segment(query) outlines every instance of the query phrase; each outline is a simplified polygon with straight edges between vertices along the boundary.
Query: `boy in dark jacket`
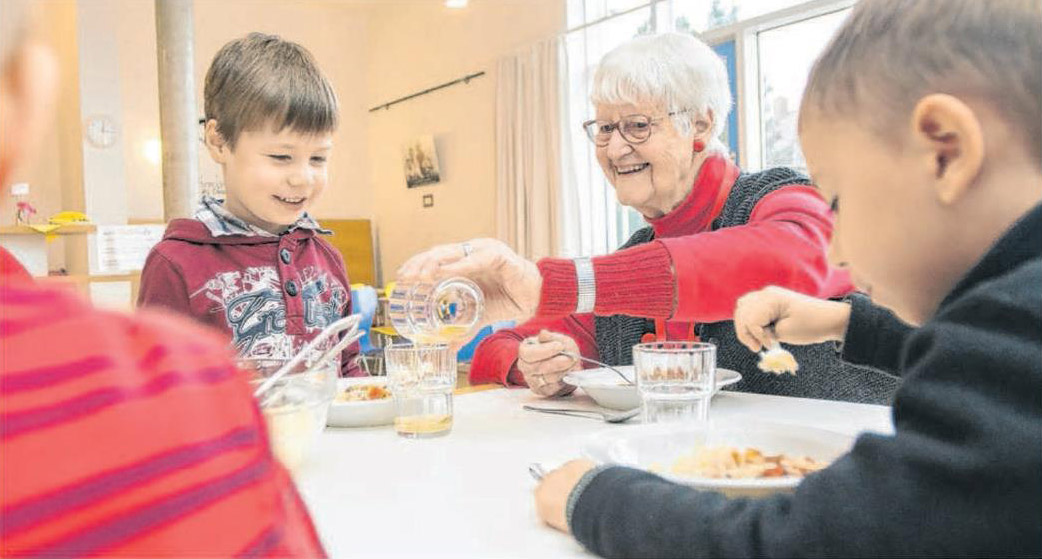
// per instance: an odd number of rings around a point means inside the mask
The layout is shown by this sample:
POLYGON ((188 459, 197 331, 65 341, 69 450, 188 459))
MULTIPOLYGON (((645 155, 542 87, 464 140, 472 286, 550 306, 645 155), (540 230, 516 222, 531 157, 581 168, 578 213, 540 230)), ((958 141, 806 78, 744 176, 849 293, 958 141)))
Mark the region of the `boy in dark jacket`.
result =
POLYGON ((1042 556, 1042 205, 1042 9, 1038 0, 874 0, 861 2, 812 69, 800 115, 801 140, 812 175, 837 211, 832 258, 848 265, 858 286, 895 314, 857 297, 847 304, 820 300, 772 287, 741 298, 734 323, 741 341, 755 352, 776 337, 785 343, 841 342, 845 360, 891 370, 905 379, 893 404, 894 436, 863 434, 848 454, 804 480, 794 495, 735 500, 679 486, 642 471, 575 461, 548 475, 536 490, 537 511, 548 524, 571 533, 590 550, 607 557, 844 556, 1042 556))

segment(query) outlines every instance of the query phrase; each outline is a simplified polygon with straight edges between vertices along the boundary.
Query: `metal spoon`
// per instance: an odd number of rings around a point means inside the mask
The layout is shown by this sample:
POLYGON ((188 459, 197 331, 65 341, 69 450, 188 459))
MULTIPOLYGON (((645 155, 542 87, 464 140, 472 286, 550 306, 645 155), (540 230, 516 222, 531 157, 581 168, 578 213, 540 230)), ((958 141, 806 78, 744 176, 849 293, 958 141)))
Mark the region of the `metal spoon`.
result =
POLYGON ((767 329, 772 336, 771 342, 759 352, 760 360, 757 367, 764 372, 770 372, 778 375, 788 373, 795 376, 799 368, 798 363, 790 352, 781 347, 773 326, 768 326, 767 329))
MULTIPOLYGON (((627 377, 622 371, 610 365, 583 356, 575 352, 565 350, 556 354, 569 357, 573 359, 588 362, 611 370, 624 380, 627 385, 631 386, 635 386, 635 382, 627 377)), ((534 338, 528 338, 521 342, 527 345, 532 345, 538 343, 534 338)))
POLYGON ((635 382, 627 377, 622 371, 612 366, 593 359, 588 358, 571 351, 563 351, 558 354, 563 355, 575 359, 591 363, 610 370, 616 373, 619 377, 623 379, 628 386, 635 386, 635 382))
POLYGON ((588 418, 589 419, 598 419, 608 423, 622 423, 627 421, 638 415, 641 411, 640 407, 621 412, 603 412, 594 410, 590 410, 570 408, 547 408, 528 405, 523 405, 523 410, 559 415, 588 418))

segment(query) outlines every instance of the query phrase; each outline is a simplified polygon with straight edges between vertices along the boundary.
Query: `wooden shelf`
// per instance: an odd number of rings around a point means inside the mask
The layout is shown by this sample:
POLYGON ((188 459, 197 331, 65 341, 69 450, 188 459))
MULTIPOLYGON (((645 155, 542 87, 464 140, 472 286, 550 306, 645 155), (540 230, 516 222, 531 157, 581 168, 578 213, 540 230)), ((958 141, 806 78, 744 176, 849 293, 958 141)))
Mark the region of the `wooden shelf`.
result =
POLYGON ((68 224, 59 226, 57 229, 47 233, 43 233, 25 225, 0 226, 0 235, 73 235, 88 234, 96 232, 96 226, 93 224, 68 224))

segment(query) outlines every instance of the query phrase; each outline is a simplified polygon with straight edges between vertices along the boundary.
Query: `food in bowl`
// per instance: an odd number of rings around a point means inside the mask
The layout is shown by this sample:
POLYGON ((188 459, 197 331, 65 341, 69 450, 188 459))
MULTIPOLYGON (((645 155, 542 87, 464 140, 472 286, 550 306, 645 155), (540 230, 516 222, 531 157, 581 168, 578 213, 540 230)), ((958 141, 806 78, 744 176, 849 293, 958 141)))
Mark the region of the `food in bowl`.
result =
POLYGON ((336 402, 346 402, 369 401, 386 399, 392 396, 391 392, 384 386, 373 384, 362 384, 347 387, 345 390, 339 392, 336 397, 336 402))
POLYGON ((691 453, 680 456, 671 466, 669 473, 680 476, 716 479, 750 479, 780 477, 801 477, 825 468, 829 463, 804 456, 794 457, 785 454, 767 455, 755 448, 742 448, 731 446, 701 446, 691 453))
POLYGON ((391 425, 395 416, 394 393, 388 388, 385 377, 351 377, 337 380, 337 395, 329 408, 328 425, 335 427, 365 427, 391 425))

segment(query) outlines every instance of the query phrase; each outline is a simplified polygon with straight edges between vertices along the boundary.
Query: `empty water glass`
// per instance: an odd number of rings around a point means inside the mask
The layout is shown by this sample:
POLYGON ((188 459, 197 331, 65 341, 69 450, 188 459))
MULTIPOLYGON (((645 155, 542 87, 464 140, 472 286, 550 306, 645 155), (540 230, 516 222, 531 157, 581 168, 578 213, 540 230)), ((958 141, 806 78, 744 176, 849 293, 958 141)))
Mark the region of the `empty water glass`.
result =
POLYGON ((715 389, 716 367, 716 346, 709 343, 678 341, 665 341, 639 344, 633 347, 633 357, 637 381, 637 387, 642 399, 644 423, 654 423, 678 421, 708 421, 710 401, 715 389))

